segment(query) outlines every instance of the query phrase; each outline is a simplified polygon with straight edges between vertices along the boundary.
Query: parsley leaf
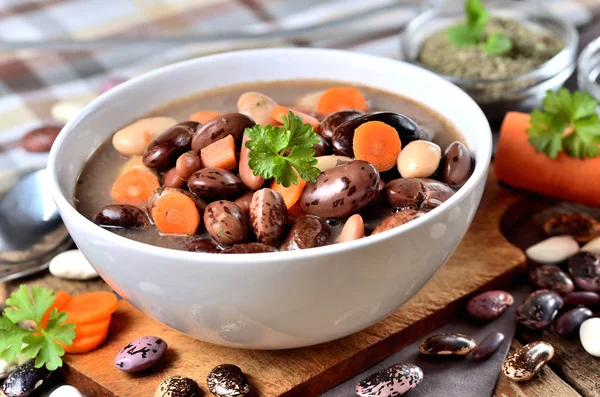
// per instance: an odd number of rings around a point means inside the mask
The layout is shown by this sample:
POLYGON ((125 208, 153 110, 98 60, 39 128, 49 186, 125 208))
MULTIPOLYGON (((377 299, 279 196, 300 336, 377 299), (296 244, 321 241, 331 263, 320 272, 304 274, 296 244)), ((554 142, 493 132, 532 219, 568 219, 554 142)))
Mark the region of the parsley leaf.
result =
POLYGON ((249 138, 245 145, 249 150, 249 165, 255 176, 259 175, 266 179, 274 178, 277 183, 287 187, 293 184, 299 184, 298 177, 308 181, 314 181, 320 171, 315 167, 317 161, 314 156, 315 152, 313 146, 319 142, 317 135, 310 124, 305 124, 302 119, 290 111, 287 116, 283 117, 283 127, 268 125, 264 126, 256 125, 245 130, 249 138))
POLYGON ((74 331, 75 325, 64 323, 67 319, 67 313, 59 312, 54 307, 50 313, 46 327, 41 326, 41 319, 55 301, 52 291, 41 287, 32 287, 30 291, 22 284, 18 291, 12 293, 6 301, 7 307, 0 319, 0 358, 10 361, 14 360, 17 355, 22 353, 28 358, 35 359, 35 366, 39 368, 45 365, 47 369, 52 371, 63 365, 61 357, 65 353, 63 347, 56 342, 68 345, 71 344, 76 335, 74 331), (27 330, 19 327, 17 323, 24 320, 33 320, 37 325, 35 330, 27 330))
POLYGON ((486 25, 490 18, 490 15, 484 6, 481 0, 465 0, 464 9, 466 20, 466 24, 452 26, 446 31, 446 35, 450 42, 457 47, 474 46, 483 43, 482 50, 490 55, 501 55, 509 52, 512 48, 513 44, 509 37, 501 33, 496 33, 490 34, 484 41, 484 32, 486 25))
POLYGON ((512 49, 513 45, 512 41, 508 37, 501 33, 494 33, 489 35, 482 49, 487 53, 491 55, 500 55, 504 54, 508 52, 512 49))
POLYGON ((596 109, 599 104, 591 95, 578 91, 571 93, 564 88, 557 92, 548 91, 542 103, 543 109, 536 109, 531 113, 530 126, 526 131, 529 136, 529 142, 535 147, 537 152, 542 152, 554 159, 564 149, 569 156, 583 159, 587 157, 594 157, 600 155, 600 119, 596 113, 596 109))

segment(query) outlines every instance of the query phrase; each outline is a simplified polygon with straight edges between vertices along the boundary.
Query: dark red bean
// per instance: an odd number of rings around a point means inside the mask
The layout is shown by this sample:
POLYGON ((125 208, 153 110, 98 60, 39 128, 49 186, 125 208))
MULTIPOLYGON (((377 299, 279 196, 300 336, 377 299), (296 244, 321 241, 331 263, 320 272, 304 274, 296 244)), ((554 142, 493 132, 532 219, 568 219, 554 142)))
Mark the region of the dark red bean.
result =
POLYGON ((579 305, 590 306, 595 306, 600 305, 600 294, 594 292, 588 291, 575 291, 577 292, 572 292, 563 296, 563 300, 565 305, 575 306, 579 305))
POLYGON ((62 128, 62 126, 43 126, 30 131, 26 135, 21 138, 20 145, 22 148, 30 152, 46 152, 50 151, 51 147, 62 128))
POLYGON ((474 359, 478 361, 484 360, 490 357, 496 352, 503 342, 505 338, 503 333, 499 332, 494 332, 490 334, 474 349, 472 354, 474 359))
POLYGON ((557 292, 562 295, 573 292, 574 288, 573 280, 557 266, 549 264, 536 266, 530 270, 529 277, 533 284, 542 289, 549 289, 557 292))
POLYGON ((575 308, 566 312, 554 321, 554 326, 557 333, 562 336, 566 336, 571 334, 578 330, 580 325, 586 320, 592 317, 593 315, 592 311, 587 308, 575 308))
POLYGON ((419 348, 420 352, 427 355, 468 355, 476 346, 476 342, 467 336, 462 334, 455 333, 453 334, 439 334, 433 335, 427 338, 420 343, 419 348))

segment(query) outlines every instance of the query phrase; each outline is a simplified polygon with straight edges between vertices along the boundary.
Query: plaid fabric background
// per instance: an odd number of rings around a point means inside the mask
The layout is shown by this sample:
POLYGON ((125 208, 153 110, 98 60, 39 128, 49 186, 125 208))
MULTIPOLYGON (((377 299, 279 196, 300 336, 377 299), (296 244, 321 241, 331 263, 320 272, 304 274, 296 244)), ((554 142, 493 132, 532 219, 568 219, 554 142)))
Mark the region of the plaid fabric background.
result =
MULTIPOLYGON (((0 52, 0 176, 20 169, 45 166, 47 155, 28 153, 15 146, 20 137, 29 130, 51 120, 50 108, 61 100, 89 101, 98 95, 101 84, 110 76, 129 78, 159 66, 195 56, 244 48, 267 46, 307 46, 339 48, 398 58, 399 35, 405 25, 422 7, 453 0, 311 0, 0 0, 0 41, 65 39, 86 40, 105 38, 159 37, 240 30, 262 32, 283 28, 300 28, 334 21, 347 15, 358 14, 365 17, 339 26, 317 40, 287 41, 220 42, 212 44, 116 46, 92 50, 61 52, 27 50, 0 52), (386 12, 374 14, 368 11, 387 6, 386 12)), ((579 26, 588 23, 600 9, 600 0, 539 0, 579 26)))

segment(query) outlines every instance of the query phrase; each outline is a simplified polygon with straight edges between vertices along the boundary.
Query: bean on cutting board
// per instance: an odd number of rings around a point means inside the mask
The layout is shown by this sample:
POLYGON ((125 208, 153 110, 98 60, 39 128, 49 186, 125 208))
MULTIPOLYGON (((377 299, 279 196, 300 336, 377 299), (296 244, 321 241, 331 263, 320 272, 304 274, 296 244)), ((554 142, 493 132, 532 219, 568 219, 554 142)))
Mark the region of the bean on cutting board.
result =
POLYGON ((423 340, 419 345, 419 349, 422 354, 431 355, 467 355, 476 347, 476 343, 474 340, 463 334, 454 333, 452 334, 439 334, 433 335, 423 340))
POLYGON ((517 322, 525 326, 530 329, 542 329, 551 323, 557 314, 559 309, 563 307, 563 302, 559 294, 553 291, 545 290, 538 290, 529 295, 525 300, 517 309, 516 316, 517 322))
POLYGON ((22 148, 30 152, 49 152, 56 138, 64 126, 52 125, 37 127, 27 133, 21 138, 20 145, 22 148))
POLYGON ((485 360, 493 355, 499 348, 502 344, 505 338, 503 333, 499 332, 494 332, 485 337, 482 342, 478 344, 476 348, 473 351, 473 358, 478 361, 485 360))
POLYGON ((503 373, 509 378, 515 381, 528 381, 540 371, 546 363, 550 361, 554 355, 554 350, 553 346, 546 342, 538 341, 525 345, 507 357, 502 366, 503 373))

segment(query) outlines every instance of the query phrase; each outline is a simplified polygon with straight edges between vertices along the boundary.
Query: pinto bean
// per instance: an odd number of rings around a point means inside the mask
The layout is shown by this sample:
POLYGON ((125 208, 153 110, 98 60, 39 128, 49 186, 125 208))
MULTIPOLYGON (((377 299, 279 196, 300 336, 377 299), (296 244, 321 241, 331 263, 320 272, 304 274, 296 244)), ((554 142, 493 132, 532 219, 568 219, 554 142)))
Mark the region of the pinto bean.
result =
POLYGON ((192 174, 200 169, 202 165, 200 157, 195 151, 188 151, 179 156, 176 162, 176 171, 179 177, 185 181, 187 181, 192 174))
POLYGON ((240 148, 245 129, 254 126, 255 122, 249 117, 240 113, 229 113, 213 119, 201 126, 197 129, 192 140, 191 149, 197 152, 215 142, 229 135, 233 136, 237 148, 240 148))
POLYGON ((125 156, 142 155, 150 142, 168 129, 177 124, 175 119, 168 117, 153 117, 139 120, 121 129, 114 134, 112 140, 113 147, 121 154, 125 156))
POLYGON ((273 99, 263 94, 256 92, 246 92, 239 97, 237 104, 237 108, 238 112, 247 116, 254 120, 258 125, 274 125, 274 122, 271 116, 272 111, 277 104, 273 99))
POLYGON ((106 228, 144 229, 150 225, 146 213, 136 206, 121 204, 112 204, 104 207, 95 215, 94 222, 99 225, 106 228))
POLYGON ((153 141, 148 146, 145 150, 143 156, 143 161, 146 166, 150 168, 160 169, 164 169, 175 164, 177 158, 191 148, 191 140, 198 123, 191 121, 187 121, 175 125, 160 135, 153 141))
POLYGON ((237 205, 230 201, 220 200, 208 204, 204 213, 204 221, 206 229, 213 239, 219 243, 230 245, 246 242, 249 237, 250 228, 247 217, 237 205))
POLYGON ((249 209, 251 225, 254 232, 259 242, 270 245, 275 245, 280 242, 287 225, 288 217, 287 208, 282 196, 278 193, 269 188, 265 188, 258 191, 253 194, 249 209))
POLYGON ((389 204, 394 207, 406 209, 407 208, 427 210, 435 208, 452 196, 455 192, 449 186, 441 182, 432 179, 422 178, 400 178, 387 183, 384 189, 384 194, 389 204))
POLYGON ((248 243, 244 244, 237 244, 220 252, 223 254, 249 254, 260 253, 277 252, 277 249, 269 245, 264 244, 260 243, 248 243))
POLYGON ((355 213, 368 204, 377 190, 379 174, 376 168, 368 162, 356 160, 346 164, 332 168, 318 175, 315 182, 308 182, 300 198, 300 204, 304 212, 325 218, 342 218, 355 213))
POLYGON ((188 181, 188 188, 201 198, 210 200, 214 199, 235 197, 241 193, 244 187, 239 178, 229 171, 217 168, 208 167, 200 170, 192 174, 188 181))
POLYGON ((178 174, 175 167, 170 169, 164 174, 163 180, 164 178, 164 186, 180 189, 186 185, 186 181, 181 178, 178 174))
POLYGON ((469 151, 465 145, 459 141, 455 141, 446 148, 443 155, 440 167, 443 181, 453 188, 461 188, 470 176, 473 170, 473 160, 469 151))
POLYGON ((258 190, 264 184, 264 179, 260 176, 255 176, 252 170, 249 165, 249 154, 250 150, 245 145, 249 138, 245 135, 243 138, 241 147, 240 151, 239 164, 239 176, 241 180, 249 189, 254 190, 258 190))
POLYGON ((234 200, 234 203, 240 207, 245 214, 249 215, 250 209, 250 203, 252 199, 252 197, 254 193, 253 191, 249 191, 234 200))
POLYGON ((413 220, 424 214, 425 212, 419 210, 409 209, 405 209, 391 215, 386 218, 376 227, 372 233, 374 235, 394 228, 400 226, 413 220))
POLYGON ((308 215, 304 215, 295 221, 286 239, 283 243, 280 249, 283 251, 298 250, 322 246, 327 244, 331 233, 330 228, 324 220, 316 216, 308 215))

